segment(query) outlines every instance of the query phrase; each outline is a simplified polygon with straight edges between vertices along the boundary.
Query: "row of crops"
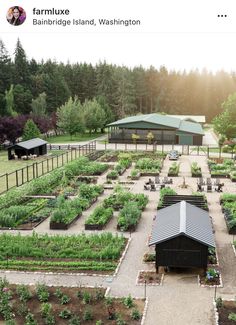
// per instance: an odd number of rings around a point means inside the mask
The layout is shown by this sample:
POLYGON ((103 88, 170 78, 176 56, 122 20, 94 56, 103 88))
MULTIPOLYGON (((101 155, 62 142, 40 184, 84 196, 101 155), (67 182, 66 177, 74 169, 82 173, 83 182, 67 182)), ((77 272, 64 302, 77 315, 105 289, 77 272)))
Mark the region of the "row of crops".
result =
POLYGON ((75 236, 58 236, 39 235, 35 233, 30 236, 14 235, 5 233, 0 236, 0 269, 6 269, 29 270, 33 271, 37 270, 58 271, 70 271, 75 272, 80 270, 106 271, 110 272, 115 270, 117 263, 126 244, 126 239, 122 236, 114 236, 110 233, 87 235, 83 234, 75 236))

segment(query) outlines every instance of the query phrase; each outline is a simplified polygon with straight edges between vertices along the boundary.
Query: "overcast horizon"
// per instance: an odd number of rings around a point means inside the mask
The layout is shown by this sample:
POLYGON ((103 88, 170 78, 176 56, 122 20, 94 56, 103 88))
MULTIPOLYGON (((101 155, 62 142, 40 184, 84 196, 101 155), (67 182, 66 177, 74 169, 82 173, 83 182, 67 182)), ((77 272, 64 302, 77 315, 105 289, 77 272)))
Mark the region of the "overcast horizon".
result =
POLYGON ((100 62, 106 61, 108 64, 123 65, 127 66, 131 68, 141 65, 145 68, 152 66, 158 69, 163 65, 169 70, 182 71, 199 70, 200 72, 204 69, 213 73, 223 70, 227 72, 236 71, 236 47, 232 47, 230 51, 224 51, 232 35, 227 34, 178 34, 162 33, 144 34, 146 33, 130 34, 116 33, 115 38, 113 34, 108 34, 76 33, 72 34, 64 33, 54 33, 48 34, 41 33, 23 34, 5 34, 0 36, 5 45, 12 59, 13 57, 17 39, 19 37, 28 59, 34 58, 38 62, 50 59, 57 62, 84 63, 95 65, 100 62))

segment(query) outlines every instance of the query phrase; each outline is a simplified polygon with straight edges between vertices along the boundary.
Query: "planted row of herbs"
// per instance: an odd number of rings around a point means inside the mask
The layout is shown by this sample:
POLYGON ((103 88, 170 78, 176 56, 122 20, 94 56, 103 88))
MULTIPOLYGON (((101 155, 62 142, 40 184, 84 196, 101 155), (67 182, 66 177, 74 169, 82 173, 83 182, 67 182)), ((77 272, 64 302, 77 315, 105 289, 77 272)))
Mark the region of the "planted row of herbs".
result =
POLYGON ((115 165, 114 169, 107 174, 107 179, 116 179, 125 172, 126 169, 130 167, 132 162, 130 158, 124 156, 124 157, 119 159, 118 162, 119 163, 115 165))
POLYGON ((236 323, 236 297, 234 300, 230 301, 224 300, 220 297, 219 297, 215 300, 218 314, 219 324, 222 325, 227 325, 232 324, 232 325, 236 323))
POLYGON ((114 236, 110 233, 87 235, 83 234, 76 236, 58 236, 38 235, 34 232, 32 236, 13 235, 4 233, 0 237, 1 246, 0 247, 0 269, 36 270, 67 271, 87 270, 104 271, 111 271, 115 270, 117 263, 126 244, 127 240, 123 237, 118 235, 114 236))
POLYGON ((49 216, 50 210, 47 206, 48 200, 46 199, 30 199, 19 205, 13 205, 7 208, 3 208, 0 212, 0 227, 5 228, 21 228, 21 226, 26 224, 30 224, 31 228, 36 225, 49 216))
POLYGON ((104 207, 111 207, 115 210, 117 210, 122 209, 127 202, 132 202, 130 201, 136 202, 138 207, 140 210, 144 210, 148 202, 148 197, 142 193, 135 194, 130 192, 130 191, 125 190, 122 186, 117 186, 114 191, 109 197, 104 200, 104 207))
POLYGON ((97 162, 91 162, 87 157, 82 157, 69 163, 53 171, 48 174, 35 179, 28 183, 18 188, 13 189, 4 194, 0 196, 0 210, 4 208, 8 207, 12 205, 17 205, 21 203, 25 200, 25 196, 30 195, 42 195, 48 193, 53 193, 54 189, 62 184, 61 187, 64 188, 75 176, 84 175, 100 175, 110 167, 106 164, 102 164, 97 162))
POLYGON ((162 167, 162 160, 158 159, 146 158, 141 158, 139 159, 138 159, 135 165, 135 169, 139 170, 141 176, 146 176, 159 175, 160 171, 162 167))
POLYGON ((217 163, 212 159, 213 160, 208 160, 208 165, 210 170, 211 176, 212 177, 230 177, 232 181, 236 181, 236 167, 233 159, 224 159, 222 164, 217 163))
POLYGON ((169 168, 168 175, 170 177, 177 177, 179 173, 180 164, 176 162, 173 162, 169 168))
POLYGON ((76 288, 54 287, 48 287, 43 283, 38 283, 34 286, 18 285, 10 285, 6 279, 0 279, 0 321, 4 321, 5 325, 35 325, 39 324, 52 325, 56 324, 60 325, 65 324, 73 325, 88 324, 102 325, 111 324, 123 325, 128 324, 132 325, 139 324, 142 316, 142 311, 144 307, 144 301, 134 299, 129 295, 120 299, 116 299, 111 297, 105 297, 105 288, 86 288, 80 287, 76 288))
POLYGON ((142 158, 159 159, 161 160, 165 158, 166 154, 161 152, 155 151, 156 152, 150 151, 137 151, 133 152, 121 151, 114 151, 110 150, 110 151, 107 150, 105 154, 97 160, 104 162, 117 161, 121 159, 128 159, 132 161, 136 161, 142 158))
POLYGON ((193 162, 191 165, 191 173, 192 177, 202 177, 202 173, 201 168, 198 164, 197 162, 193 162))
POLYGON ((113 209, 111 208, 105 208, 101 203, 101 205, 95 208, 93 212, 87 219, 85 222, 85 229, 88 230, 99 230, 103 229, 105 225, 109 222, 113 215, 113 209))
POLYGON ((226 193, 222 195, 220 200, 222 207, 222 211, 224 215, 229 234, 236 234, 236 194, 228 194, 226 193))
POLYGON ((79 196, 72 199, 67 199, 63 196, 59 196, 55 201, 55 208, 50 219, 50 229, 66 229, 75 221, 81 216, 82 212, 90 207, 92 203, 94 203, 97 198, 103 191, 103 186, 99 185, 80 184, 79 196))

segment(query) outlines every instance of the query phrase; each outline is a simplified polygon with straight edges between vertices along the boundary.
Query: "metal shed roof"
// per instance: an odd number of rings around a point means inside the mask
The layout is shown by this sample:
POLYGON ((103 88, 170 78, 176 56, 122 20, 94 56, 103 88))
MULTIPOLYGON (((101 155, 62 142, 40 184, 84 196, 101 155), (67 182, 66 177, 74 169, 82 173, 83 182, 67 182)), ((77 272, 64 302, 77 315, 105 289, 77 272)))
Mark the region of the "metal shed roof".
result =
POLYGON ((205 123, 206 121, 206 119, 204 115, 167 115, 171 117, 180 118, 182 120, 187 120, 199 123, 205 123))
POLYGON ((183 235, 199 242, 207 246, 215 247, 215 244, 213 234, 212 227, 210 219, 208 212, 205 211, 188 203, 185 201, 180 202, 166 208, 164 208, 158 211, 156 219, 154 220, 151 238, 149 242, 149 246, 170 240, 171 239, 183 235))
POLYGON ((171 128, 178 130, 177 131, 203 135, 204 133, 202 128, 200 124, 192 122, 188 122, 178 118, 167 115, 165 115, 153 113, 154 114, 149 114, 133 116, 127 117, 109 124, 106 126, 114 126, 127 128, 136 126, 135 125, 135 123, 142 122, 149 123, 153 125, 152 128, 156 128, 155 127, 156 124, 158 130, 158 126, 165 126, 171 128))
POLYGON ((47 144, 47 142, 39 138, 35 138, 33 139, 21 142, 18 143, 13 146, 14 147, 19 147, 23 148, 27 150, 37 147, 41 146, 42 145, 47 144))

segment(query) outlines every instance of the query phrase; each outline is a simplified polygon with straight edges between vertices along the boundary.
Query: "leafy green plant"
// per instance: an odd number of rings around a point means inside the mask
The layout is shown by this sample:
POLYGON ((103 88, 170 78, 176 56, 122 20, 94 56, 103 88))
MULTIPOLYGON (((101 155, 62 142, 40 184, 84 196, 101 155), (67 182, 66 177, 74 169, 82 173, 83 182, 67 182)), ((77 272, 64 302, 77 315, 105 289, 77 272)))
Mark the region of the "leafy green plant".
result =
POLYGON ((134 301, 130 294, 126 297, 124 298, 123 299, 123 304, 128 308, 132 308, 134 305, 134 301))
POLYGON ((228 317, 228 319, 233 321, 236 322, 236 313, 230 313, 228 317))
POLYGON ((47 302, 49 298, 50 295, 48 289, 45 284, 40 284, 39 282, 36 286, 36 294, 40 302, 47 302))
POLYGON ((90 293, 86 291, 83 293, 83 297, 82 300, 84 304, 90 304, 92 297, 90 293))
POLYGON ((217 308, 221 308, 223 305, 223 301, 221 297, 219 297, 214 301, 216 302, 216 306, 217 308))
POLYGON ((69 325, 80 325, 81 324, 81 320, 80 320, 79 316, 73 316, 69 321, 69 325))
POLYGON ((68 298, 68 296, 64 294, 60 299, 60 302, 62 305, 66 304, 71 300, 69 296, 68 298))
POLYGON ((54 294, 59 300, 63 295, 63 293, 61 289, 61 288, 56 288, 56 290, 54 294))
POLYGON ((93 315, 91 309, 86 308, 83 315, 83 320, 85 321, 89 321, 93 319, 93 315))
POLYGON ((142 315, 141 314, 138 309, 133 309, 131 313, 131 318, 134 320, 140 320, 142 315))
POLYGON ((64 309, 59 313, 59 317, 64 318, 62 319, 67 319, 71 318, 72 314, 70 310, 66 308, 64 309))
POLYGON ((19 297, 20 301, 24 301, 25 302, 29 300, 30 298, 31 300, 32 295, 27 286, 25 285, 18 285, 16 289, 16 291, 19 297))
POLYGON ((113 170, 107 174, 107 178, 110 179, 108 178, 114 179, 118 178, 119 175, 117 171, 115 170, 113 170))
POLYGON ((49 303, 42 303, 41 308, 41 313, 42 317, 46 318, 44 317, 46 317, 51 313, 52 309, 52 305, 49 303))
POLYGON ((26 316, 25 321, 25 325, 37 325, 37 323, 35 319, 34 320, 34 315, 32 313, 28 313, 26 316))

